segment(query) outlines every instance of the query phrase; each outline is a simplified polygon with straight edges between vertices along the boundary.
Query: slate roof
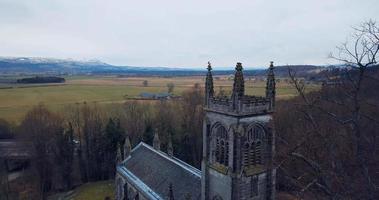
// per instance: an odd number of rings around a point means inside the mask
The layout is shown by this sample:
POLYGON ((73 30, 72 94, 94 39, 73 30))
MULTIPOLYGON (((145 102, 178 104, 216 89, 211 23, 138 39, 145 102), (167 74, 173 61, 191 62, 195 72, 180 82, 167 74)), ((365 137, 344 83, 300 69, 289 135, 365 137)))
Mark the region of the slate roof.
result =
POLYGON ((201 199, 201 171, 190 165, 174 157, 170 157, 166 153, 156 150, 152 147, 142 142, 133 149, 130 156, 117 167, 118 172, 125 177, 140 190, 152 199, 167 199, 168 195, 169 185, 172 182, 173 186, 174 199, 186 199, 187 194, 193 199, 201 199))
POLYGON ((15 139, 8 139, 10 140, 5 139, 1 139, 0 142, 0 158, 11 159, 26 159, 30 158, 33 154, 31 150, 31 144, 26 142, 14 140, 15 139))
POLYGON ((166 99, 172 97, 172 94, 165 92, 157 93, 142 92, 139 96, 143 98, 159 99, 166 99))

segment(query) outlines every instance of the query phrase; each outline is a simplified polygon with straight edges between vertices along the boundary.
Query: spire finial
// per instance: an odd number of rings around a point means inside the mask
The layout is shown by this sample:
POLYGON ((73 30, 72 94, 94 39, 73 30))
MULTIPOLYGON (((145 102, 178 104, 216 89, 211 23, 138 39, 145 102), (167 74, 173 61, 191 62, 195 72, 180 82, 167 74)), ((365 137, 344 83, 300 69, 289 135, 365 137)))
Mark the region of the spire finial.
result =
POLYGON ((119 164, 122 162, 122 158, 120 144, 117 144, 117 152, 116 159, 116 163, 119 164))
POLYGON ((173 135, 169 134, 169 139, 167 149, 167 153, 169 156, 173 156, 173 147, 172 140, 172 136, 173 135))
POLYGON ((212 72, 211 71, 212 69, 210 61, 208 61, 208 65, 207 69, 208 71, 206 76, 205 85, 205 105, 208 106, 209 102, 209 100, 213 98, 214 93, 213 82, 212 72))
POLYGON ((236 103, 239 98, 243 96, 244 96, 244 79, 242 69, 243 69, 242 64, 243 63, 237 62, 236 69, 234 77, 233 91, 232 96, 233 102, 236 103))
POLYGON ((238 71, 242 71, 243 67, 242 68, 242 63, 241 62, 237 62, 236 68, 234 68, 238 71))
POLYGON ((174 200, 173 185, 172 183, 169 183, 169 190, 168 199, 170 200, 174 200))
POLYGON ((275 80, 274 69, 273 61, 271 61, 270 64, 268 71, 267 77, 266 88, 266 98, 269 98, 270 100, 270 109, 273 110, 274 110, 275 104, 276 86, 275 80))
POLYGON ((126 135, 124 143, 124 159, 126 159, 129 155, 131 151, 131 145, 130 140, 128 135, 126 135))
POLYGON ((158 130, 156 127, 154 136, 153 141, 153 148, 157 150, 160 150, 160 141, 158 131, 158 130))

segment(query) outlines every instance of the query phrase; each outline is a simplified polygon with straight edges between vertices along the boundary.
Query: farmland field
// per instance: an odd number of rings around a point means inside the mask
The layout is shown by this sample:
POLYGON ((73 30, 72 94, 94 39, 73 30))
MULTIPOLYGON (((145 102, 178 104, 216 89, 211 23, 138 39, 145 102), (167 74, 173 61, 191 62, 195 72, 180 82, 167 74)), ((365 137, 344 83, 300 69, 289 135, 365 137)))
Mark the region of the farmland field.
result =
MULTIPOLYGON (((11 84, 0 84, 0 117, 8 121, 18 123, 27 111, 35 105, 42 103, 52 110, 57 111, 64 109, 64 106, 72 104, 85 102, 102 104, 107 103, 121 103, 128 99, 136 97, 142 92, 167 92, 167 83, 175 83, 174 94, 178 95, 198 82, 202 87, 204 84, 204 77, 175 77, 171 78, 149 77, 132 77, 100 76, 74 76, 72 77, 66 77, 66 83, 62 84, 31 84, 27 85, 11 84), (146 88, 143 84, 144 79, 148 81, 146 88)), ((265 81, 259 81, 247 80, 245 86, 247 94, 260 95, 264 95, 265 89, 265 81)), ((289 98, 297 95, 295 90, 290 84, 283 82, 277 83, 277 94, 278 98, 289 98)), ((215 91, 218 92, 221 88, 226 91, 230 91, 233 83, 231 79, 227 77, 220 77, 215 80, 215 91)), ((311 84, 310 89, 316 89, 319 87, 311 84)))

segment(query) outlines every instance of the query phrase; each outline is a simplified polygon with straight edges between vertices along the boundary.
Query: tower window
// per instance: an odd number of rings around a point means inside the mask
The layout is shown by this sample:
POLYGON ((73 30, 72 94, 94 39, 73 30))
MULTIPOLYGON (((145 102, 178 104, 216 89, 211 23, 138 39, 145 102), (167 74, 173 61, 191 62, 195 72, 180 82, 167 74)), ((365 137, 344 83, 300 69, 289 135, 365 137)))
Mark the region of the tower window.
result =
POLYGON ((225 164, 225 144, 223 140, 221 140, 220 151, 219 163, 221 164, 225 164))
POLYGON ((248 165, 249 161, 249 153, 250 145, 247 141, 244 145, 243 152, 243 163, 244 165, 248 165))
POLYGON ((229 146, 227 130, 223 126, 219 125, 214 128, 213 136, 215 152, 215 161, 223 165, 228 165, 229 155, 229 146))
POLYGON ((261 148, 261 141, 259 140, 256 142, 254 156, 255 156, 255 160, 254 164, 262 164, 261 148))
POLYGON ((220 151, 221 145, 220 147, 220 142, 219 138, 216 138, 216 143, 215 150, 216 154, 215 155, 216 161, 219 161, 221 157, 220 156, 221 152, 220 151))
POLYGON ((260 126, 255 126, 249 130, 246 137, 247 137, 242 150, 243 151, 242 156, 243 154, 243 165, 246 166, 250 166, 254 165, 263 164, 262 152, 262 148, 265 134, 264 129, 260 126))
POLYGON ((255 163, 256 156, 255 153, 255 144, 253 143, 251 143, 249 151, 249 163, 247 164, 252 165, 256 164, 255 163))

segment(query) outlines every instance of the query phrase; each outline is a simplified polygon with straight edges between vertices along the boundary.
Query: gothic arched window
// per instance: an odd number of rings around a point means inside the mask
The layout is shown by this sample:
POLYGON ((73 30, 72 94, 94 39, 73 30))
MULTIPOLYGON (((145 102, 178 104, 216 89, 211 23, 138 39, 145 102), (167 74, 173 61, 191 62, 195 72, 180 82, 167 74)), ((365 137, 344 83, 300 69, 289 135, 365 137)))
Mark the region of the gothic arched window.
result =
POLYGON ((243 162, 244 164, 248 164, 249 162, 249 156, 250 144, 247 142, 246 142, 243 147, 243 162))
POLYGON ((254 126, 248 130, 246 137, 247 137, 243 147, 243 165, 246 166, 259 165, 263 164, 262 152, 263 144, 265 136, 265 132, 262 126, 256 125, 254 126))
POLYGON ((254 164, 263 164, 262 162, 262 158, 261 151, 262 147, 261 143, 262 143, 259 139, 257 142, 256 140, 255 146, 254 157, 255 155, 255 160, 254 164))
POLYGON ((229 155, 229 144, 227 131, 225 127, 219 124, 220 125, 216 125, 213 129, 213 133, 212 136, 214 141, 214 145, 215 161, 219 163, 227 166, 228 165, 229 155))

